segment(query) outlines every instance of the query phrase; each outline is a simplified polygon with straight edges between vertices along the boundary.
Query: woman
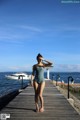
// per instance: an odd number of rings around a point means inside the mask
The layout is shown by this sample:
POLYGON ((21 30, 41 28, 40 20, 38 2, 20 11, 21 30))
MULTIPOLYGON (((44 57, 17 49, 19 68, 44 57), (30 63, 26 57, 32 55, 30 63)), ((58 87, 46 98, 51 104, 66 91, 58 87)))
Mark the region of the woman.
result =
POLYGON ((32 73, 31 82, 32 86, 34 86, 35 96, 35 102, 36 108, 36 112, 43 112, 44 110, 44 103, 43 96, 42 96, 45 85, 44 74, 44 69, 45 67, 49 67, 53 64, 52 63, 46 60, 44 60, 41 54, 38 54, 37 57, 37 64, 33 65, 33 69, 32 73), (39 109, 38 100, 39 98, 40 100, 41 107, 39 109))

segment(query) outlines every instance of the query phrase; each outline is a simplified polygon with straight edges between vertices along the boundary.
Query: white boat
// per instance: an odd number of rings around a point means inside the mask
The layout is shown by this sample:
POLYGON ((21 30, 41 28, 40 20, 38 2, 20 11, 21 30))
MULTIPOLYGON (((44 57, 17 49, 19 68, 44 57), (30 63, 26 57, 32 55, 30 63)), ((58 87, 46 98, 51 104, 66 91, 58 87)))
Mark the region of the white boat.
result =
POLYGON ((31 75, 29 75, 25 73, 14 73, 16 74, 6 75, 4 76, 8 79, 20 80, 24 79, 22 80, 30 80, 31 79, 31 75))

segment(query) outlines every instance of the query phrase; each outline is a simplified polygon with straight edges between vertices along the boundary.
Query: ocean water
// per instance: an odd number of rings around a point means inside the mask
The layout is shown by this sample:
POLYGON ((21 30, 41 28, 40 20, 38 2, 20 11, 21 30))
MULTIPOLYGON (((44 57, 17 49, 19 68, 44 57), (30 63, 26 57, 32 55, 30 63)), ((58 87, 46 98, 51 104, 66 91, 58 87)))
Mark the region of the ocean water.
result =
MULTIPOLYGON (((10 93, 10 92, 21 88, 22 86, 22 81, 20 80, 10 80, 6 79, 5 75, 10 75, 16 72, 0 72, 0 97, 5 95, 6 94, 10 93)), ((53 80, 53 79, 56 80, 58 75, 59 77, 58 81, 59 80, 60 81, 64 81, 66 84, 68 81, 68 77, 71 76, 73 77, 74 81, 74 83, 80 83, 80 73, 78 72, 70 72, 72 73, 64 72, 50 72, 50 79, 53 80)), ((24 86, 28 85, 30 81, 28 80, 23 80, 23 86, 24 86)), ((46 71, 44 75, 45 77, 46 79, 47 77, 47 75, 46 71)), ((31 74, 31 72, 26 72, 29 74, 31 74)))

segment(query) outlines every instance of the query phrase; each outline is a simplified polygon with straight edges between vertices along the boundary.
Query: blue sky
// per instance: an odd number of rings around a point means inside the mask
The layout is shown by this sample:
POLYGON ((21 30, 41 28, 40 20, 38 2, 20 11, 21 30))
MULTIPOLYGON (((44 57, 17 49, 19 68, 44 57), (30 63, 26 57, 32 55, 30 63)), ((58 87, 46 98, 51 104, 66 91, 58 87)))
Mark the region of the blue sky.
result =
POLYGON ((45 59, 52 61, 54 64, 52 71, 76 71, 80 72, 80 3, 76 3, 72 2, 71 3, 67 3, 63 2, 66 0, 0 0, 0 57, 0 70, 1 72, 6 71, 31 71, 32 67, 32 65, 36 63, 36 56, 39 52, 43 55, 45 59))

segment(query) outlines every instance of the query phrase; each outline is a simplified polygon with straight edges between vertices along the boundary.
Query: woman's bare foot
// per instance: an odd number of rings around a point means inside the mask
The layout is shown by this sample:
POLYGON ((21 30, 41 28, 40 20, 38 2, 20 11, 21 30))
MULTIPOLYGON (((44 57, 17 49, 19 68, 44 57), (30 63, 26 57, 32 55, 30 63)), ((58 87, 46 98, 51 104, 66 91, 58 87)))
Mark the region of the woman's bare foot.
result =
POLYGON ((36 109, 36 112, 39 112, 39 109, 36 109))
POLYGON ((36 108, 36 112, 39 112, 39 106, 37 104, 36 108))
POLYGON ((39 112, 44 112, 44 108, 43 107, 39 109, 39 112))

